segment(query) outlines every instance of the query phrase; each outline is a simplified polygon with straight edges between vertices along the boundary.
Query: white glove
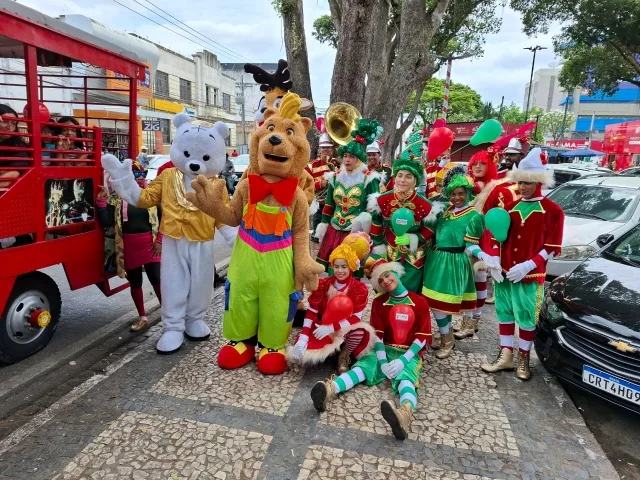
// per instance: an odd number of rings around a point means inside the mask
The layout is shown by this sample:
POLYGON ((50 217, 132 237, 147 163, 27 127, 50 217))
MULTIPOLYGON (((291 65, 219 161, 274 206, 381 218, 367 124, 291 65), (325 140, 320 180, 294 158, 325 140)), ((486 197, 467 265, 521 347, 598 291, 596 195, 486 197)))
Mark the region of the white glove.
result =
POLYGON ((307 335, 300 335, 294 347, 294 358, 299 361, 302 360, 306 351, 309 338, 307 335))
POLYGON ((489 255, 483 251, 481 251, 478 255, 478 259, 484 262, 488 269, 499 269, 500 267, 500 257, 494 256, 489 255))
POLYGON ((132 176, 132 159, 127 159, 121 163, 113 154, 107 154, 102 157, 101 162, 103 169, 107 171, 113 181, 118 181, 123 179, 127 177, 131 174, 132 176))
POLYGON ((404 368, 404 365, 401 360, 395 359, 388 363, 381 366, 381 369, 383 373, 387 378, 392 379, 396 378, 404 368))
POLYGON ((529 260, 518 264, 512 267, 507 273, 507 278, 514 283, 520 282, 526 275, 536 267, 536 263, 531 260, 529 260))
POLYGON ((330 334, 334 332, 334 330, 333 325, 319 325, 313 333, 314 337, 319 340, 321 340, 326 337, 330 334))
POLYGON ((498 283, 502 283, 503 280, 504 282, 504 277, 502 273, 501 269, 494 269, 492 268, 488 270, 492 278, 498 283))

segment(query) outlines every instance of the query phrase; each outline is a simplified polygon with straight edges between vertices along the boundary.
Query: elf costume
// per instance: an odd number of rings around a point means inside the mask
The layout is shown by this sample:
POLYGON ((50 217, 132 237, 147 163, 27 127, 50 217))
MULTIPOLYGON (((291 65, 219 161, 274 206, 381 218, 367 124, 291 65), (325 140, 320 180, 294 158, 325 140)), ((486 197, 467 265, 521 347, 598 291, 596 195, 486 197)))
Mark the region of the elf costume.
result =
MULTIPOLYGON (((287 347, 287 358, 305 364, 315 364, 323 362, 327 357, 340 350, 338 365, 338 373, 345 373, 349 368, 351 354, 357 359, 373 348, 376 333, 369 324, 361 321, 362 315, 368 303, 368 286, 350 275, 346 280, 339 281, 334 275, 320 279, 318 289, 312 292, 308 300, 308 306, 302 330, 293 347, 287 347), (337 295, 345 295, 353 302, 353 312, 346 318, 324 318, 328 303, 337 295)), ((369 238, 360 237, 356 232, 344 240, 352 240, 357 243, 343 243, 332 252, 330 259, 331 267, 338 260, 346 261, 351 274, 359 269, 361 260, 366 257, 369 251, 369 238)), ((365 236, 364 232, 358 232, 365 236)))
MULTIPOLYGON (((316 230, 316 236, 321 242, 316 261, 328 269, 328 262, 331 252, 338 246, 351 231, 360 231, 369 232, 371 224, 371 214, 366 209, 369 198, 380 192, 380 184, 382 177, 381 173, 369 171, 367 165, 366 146, 374 141, 381 132, 378 122, 360 119, 357 130, 352 131, 351 135, 354 139, 346 145, 340 147, 338 151, 340 156, 349 153, 357 157, 360 161, 350 173, 343 164, 338 171, 327 173, 326 177, 329 184, 321 223, 316 230)), ((362 277, 362 273, 358 272, 357 276, 362 277)))
POLYGON ((387 275, 393 275, 398 279, 394 291, 383 293, 374 299, 371 312, 371 326, 376 330, 377 336, 374 351, 362 357, 354 364, 352 369, 335 379, 316 383, 311 392, 311 396, 315 407, 318 411, 325 411, 328 403, 338 394, 346 391, 363 382, 369 386, 377 385, 389 378, 394 393, 399 396, 400 408, 395 407, 393 403, 385 400, 381 405, 381 413, 392 429, 394 435, 401 440, 406 439, 417 403, 417 388, 422 370, 422 355, 427 345, 431 345, 431 333, 429 309, 426 299, 421 295, 408 291, 400 279, 404 269, 399 263, 380 260, 373 270, 372 284, 378 292, 383 291, 379 281, 387 275))
POLYGON ((506 240, 500 244, 493 238, 493 251, 495 256, 499 256, 502 270, 506 277, 502 282, 495 285, 496 309, 500 331, 500 353, 494 362, 482 364, 481 368, 486 372, 493 372, 513 369, 513 340, 516 323, 519 328, 519 342, 518 363, 516 377, 527 381, 531 376, 529 365, 530 350, 533 342, 541 303, 543 299, 547 260, 560 253, 563 235, 564 213, 560 206, 542 195, 541 189, 553 185, 552 170, 546 169, 546 153, 535 147, 520 163, 518 169, 510 171, 508 179, 518 182, 537 183, 536 190, 532 198, 526 199, 522 198, 505 206, 510 215, 510 225, 506 240))
MULTIPOLYGON (((370 203, 368 209, 372 214, 372 222, 370 234, 374 244, 373 253, 390 261, 402 263, 404 269, 403 284, 412 292, 418 293, 422 292, 423 274, 429 240, 433 233, 424 225, 432 210, 432 204, 422 195, 414 191, 404 198, 394 189, 383 194, 375 196, 375 200, 370 203), (412 211, 414 216, 414 224, 408 231, 410 245, 396 245, 396 236, 391 227, 391 221, 393 213, 400 208, 406 208, 412 211)), ((393 164, 393 179, 401 171, 410 172, 416 180, 416 185, 420 185, 424 178, 424 166, 420 158, 422 147, 422 137, 421 132, 415 132, 409 138, 407 147, 393 164)))
POLYGON ((454 337, 451 327, 452 314, 463 312, 474 312, 476 305, 476 294, 473 271, 469 255, 478 258, 484 256, 478 245, 483 229, 483 218, 468 204, 474 184, 469 177, 465 175, 463 167, 456 167, 448 171, 443 182, 443 191, 447 197, 457 188, 463 187, 467 192, 467 202, 462 208, 454 208, 451 204, 438 215, 436 221, 427 225, 435 234, 435 247, 428 253, 422 293, 427 297, 439 327, 442 340, 436 357, 440 359, 448 358, 454 347, 454 337))

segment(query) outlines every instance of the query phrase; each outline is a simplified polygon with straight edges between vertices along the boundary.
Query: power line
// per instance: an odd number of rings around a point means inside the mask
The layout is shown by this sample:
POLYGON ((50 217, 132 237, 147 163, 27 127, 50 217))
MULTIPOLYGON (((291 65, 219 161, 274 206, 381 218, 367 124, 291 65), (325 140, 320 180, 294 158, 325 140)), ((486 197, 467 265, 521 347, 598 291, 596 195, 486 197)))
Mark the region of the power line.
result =
POLYGON ((117 0, 113 0, 114 2, 138 15, 167 30, 187 40, 200 46, 206 50, 206 49, 210 48, 197 41, 171 29, 165 25, 163 25, 156 21, 133 9, 117 0))
MULTIPOLYGON (((164 13, 178 22, 194 32, 202 39, 213 44, 217 45, 224 50, 235 56, 239 59, 249 61, 246 57, 244 57, 240 54, 226 47, 212 39, 206 36, 194 28, 188 25, 168 12, 158 6, 149 0, 144 0, 158 10, 164 13)), ((133 0, 137 3, 151 11, 154 11, 141 4, 138 0, 133 0)), ((184 30, 181 26, 180 28, 184 30)), ((156 13, 156 15, 160 15, 156 13)))

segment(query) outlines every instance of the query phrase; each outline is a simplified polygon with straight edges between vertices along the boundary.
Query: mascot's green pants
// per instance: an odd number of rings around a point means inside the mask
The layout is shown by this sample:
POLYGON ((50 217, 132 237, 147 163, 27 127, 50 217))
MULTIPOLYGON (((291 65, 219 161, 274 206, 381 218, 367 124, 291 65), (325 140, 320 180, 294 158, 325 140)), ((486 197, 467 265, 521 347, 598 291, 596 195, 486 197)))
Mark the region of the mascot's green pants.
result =
POLYGON ((293 319, 303 293, 295 291, 291 222, 291 215, 280 207, 271 207, 259 203, 251 206, 246 206, 232 255, 225 288, 225 304, 223 324, 223 336, 230 342, 223 347, 218 356, 218 364, 223 368, 238 368, 245 365, 254 358, 256 342, 263 347, 259 355, 258 368, 263 374, 281 374, 286 368, 284 348, 290 333, 293 319))

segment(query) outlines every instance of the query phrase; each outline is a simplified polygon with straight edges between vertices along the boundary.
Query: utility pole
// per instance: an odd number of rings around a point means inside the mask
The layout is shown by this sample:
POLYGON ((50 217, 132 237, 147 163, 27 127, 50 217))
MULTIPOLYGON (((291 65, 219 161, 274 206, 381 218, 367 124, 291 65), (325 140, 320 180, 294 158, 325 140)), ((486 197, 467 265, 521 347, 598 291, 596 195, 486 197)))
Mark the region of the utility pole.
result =
POLYGON ((533 88, 533 79, 535 64, 536 54, 538 50, 543 50, 548 48, 546 47, 538 46, 532 47, 525 47, 524 49, 528 50, 533 52, 533 58, 529 86, 527 100, 526 108, 524 118, 524 123, 526 123, 528 118, 530 103, 531 92, 533 88))
POLYGON ((445 84, 445 88, 443 104, 442 111, 442 117, 446 122, 449 102, 451 80, 452 58, 451 54, 447 59, 447 66, 445 84))
POLYGON ((499 112, 499 119, 498 119, 501 123, 502 119, 503 110, 504 100, 505 96, 502 96, 499 112))
POLYGON ((237 89, 240 92, 236 94, 236 104, 240 105, 241 111, 242 133, 242 137, 243 141, 242 145, 247 146, 246 126, 245 109, 246 101, 244 91, 248 88, 252 88, 252 85, 244 83, 244 74, 242 72, 240 82, 235 84, 237 89))
POLYGON ((590 126, 588 142, 587 148, 591 148, 593 132, 595 120, 595 112, 593 112, 590 126))
POLYGON ((555 145, 557 146, 561 146, 564 138, 564 133, 566 126, 566 121, 568 109, 569 101, 569 99, 573 97, 573 93, 571 93, 567 92, 567 97, 565 101, 565 106, 564 113, 561 130, 560 135, 559 145, 555 145))

